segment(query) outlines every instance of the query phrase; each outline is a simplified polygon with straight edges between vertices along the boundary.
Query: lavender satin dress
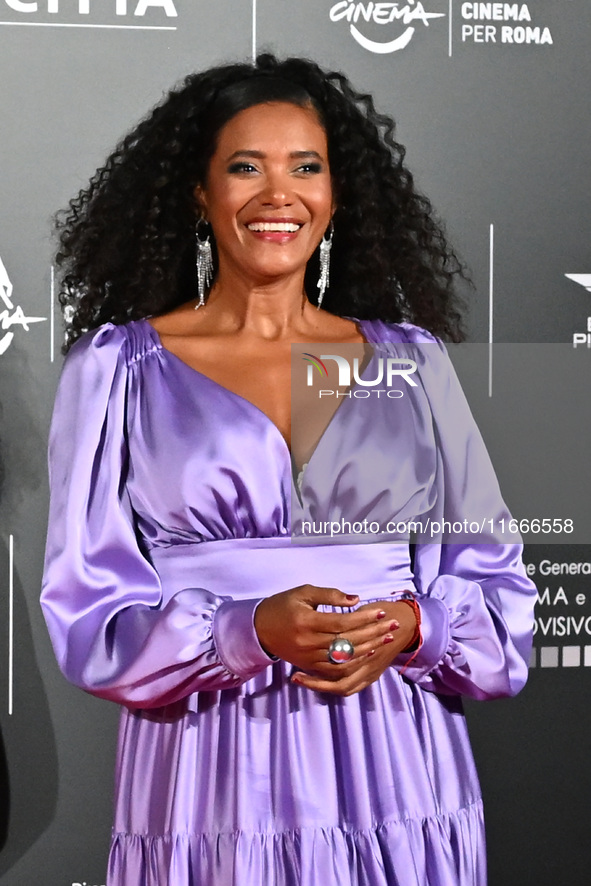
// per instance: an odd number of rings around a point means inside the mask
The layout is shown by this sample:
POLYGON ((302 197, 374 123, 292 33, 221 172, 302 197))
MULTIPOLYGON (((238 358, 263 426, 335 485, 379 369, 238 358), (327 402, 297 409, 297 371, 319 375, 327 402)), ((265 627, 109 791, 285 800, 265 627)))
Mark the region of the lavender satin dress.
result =
MULTIPOLYGON (((487 881, 481 799, 459 695, 482 699, 515 694, 526 680, 536 590, 524 572, 519 544, 417 544, 412 570, 408 544, 291 544, 292 464, 281 433, 260 410, 188 366, 165 349, 146 320, 94 330, 75 345, 66 361, 56 403, 50 446, 51 506, 42 604, 60 667, 73 684, 122 705, 116 781, 116 807, 108 875, 109 886, 481 886, 487 881), (270 661, 252 628, 255 608, 263 597, 307 582, 358 594, 363 602, 394 598, 408 587, 416 592, 422 612, 422 642, 418 653, 401 655, 376 683, 347 699, 315 693, 289 683, 290 664, 270 661)), ((380 467, 393 513, 459 515, 471 498, 492 517, 507 515, 487 456, 443 347, 417 327, 365 321, 359 325, 368 342, 430 342, 419 376, 430 411, 396 429, 357 427, 363 412, 337 410, 352 445, 339 448, 333 475, 317 481, 329 496, 336 477, 352 476, 379 452, 387 467, 380 467)), ((363 488, 352 482, 348 505, 367 511, 363 488)))

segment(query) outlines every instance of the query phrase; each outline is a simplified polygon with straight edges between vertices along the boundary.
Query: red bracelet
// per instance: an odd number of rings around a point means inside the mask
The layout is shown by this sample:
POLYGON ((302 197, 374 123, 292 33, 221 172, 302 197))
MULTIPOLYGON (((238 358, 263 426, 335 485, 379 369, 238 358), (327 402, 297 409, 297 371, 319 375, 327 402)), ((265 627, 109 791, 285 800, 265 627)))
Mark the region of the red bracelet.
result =
POLYGON ((421 626, 421 611, 419 605, 414 597, 411 598, 403 598, 397 601, 405 603, 410 606, 413 610, 415 617, 416 624, 414 633, 412 638, 408 645, 402 650, 403 653, 417 651, 421 637, 420 624, 421 626))

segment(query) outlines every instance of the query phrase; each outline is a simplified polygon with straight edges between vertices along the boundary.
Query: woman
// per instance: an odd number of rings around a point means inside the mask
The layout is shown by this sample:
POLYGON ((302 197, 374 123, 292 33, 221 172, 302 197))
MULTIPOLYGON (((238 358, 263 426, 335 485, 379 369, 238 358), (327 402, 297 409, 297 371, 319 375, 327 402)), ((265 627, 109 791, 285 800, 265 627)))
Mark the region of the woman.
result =
POLYGON ((72 205, 62 228, 63 303, 69 309, 68 354, 58 395, 51 439, 52 493, 43 604, 60 665, 74 684, 123 705, 109 881, 113 886, 313 884, 484 884, 485 868, 481 802, 459 695, 483 698, 514 694, 525 683, 535 590, 525 575, 518 544, 447 543, 442 533, 418 538, 412 549, 400 523, 419 516, 452 519, 477 512, 495 520, 507 515, 488 460, 438 336, 461 339, 460 315, 451 285, 460 267, 403 164, 404 151, 393 139, 393 124, 339 74, 327 74, 311 62, 263 55, 252 65, 228 65, 190 77, 129 135, 72 205), (378 406, 332 410, 309 435, 299 422, 291 453, 290 368, 292 342, 321 352, 323 341, 360 357, 369 343, 383 359, 413 360, 418 380, 397 413, 378 406), (297 518, 330 514, 346 500, 350 516, 396 517, 399 532, 374 545, 370 536, 337 546, 324 537, 302 545, 290 543, 292 492, 297 518))

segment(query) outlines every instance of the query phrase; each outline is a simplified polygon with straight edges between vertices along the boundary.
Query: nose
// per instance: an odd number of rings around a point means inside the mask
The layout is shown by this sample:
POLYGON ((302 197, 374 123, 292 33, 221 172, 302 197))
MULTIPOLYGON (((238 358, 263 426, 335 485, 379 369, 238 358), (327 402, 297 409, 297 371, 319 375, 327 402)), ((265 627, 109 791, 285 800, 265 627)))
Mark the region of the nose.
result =
POLYGON ((262 205, 277 207, 291 205, 294 200, 290 179, 284 174, 278 171, 276 172, 269 172, 265 177, 264 187, 260 195, 262 205))

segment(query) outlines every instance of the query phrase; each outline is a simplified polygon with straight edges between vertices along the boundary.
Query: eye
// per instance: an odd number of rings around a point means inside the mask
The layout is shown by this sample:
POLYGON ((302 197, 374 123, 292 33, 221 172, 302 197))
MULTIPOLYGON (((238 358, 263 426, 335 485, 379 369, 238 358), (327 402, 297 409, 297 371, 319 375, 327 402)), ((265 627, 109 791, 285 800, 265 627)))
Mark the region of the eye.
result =
POLYGON ((323 169, 322 165, 318 162, 309 162, 299 166, 296 171, 308 175, 321 173, 323 169))
POLYGON ((231 174, 239 174, 244 173, 248 174, 257 171, 255 167, 252 164, 245 161, 237 161, 229 166, 228 171, 231 174))

